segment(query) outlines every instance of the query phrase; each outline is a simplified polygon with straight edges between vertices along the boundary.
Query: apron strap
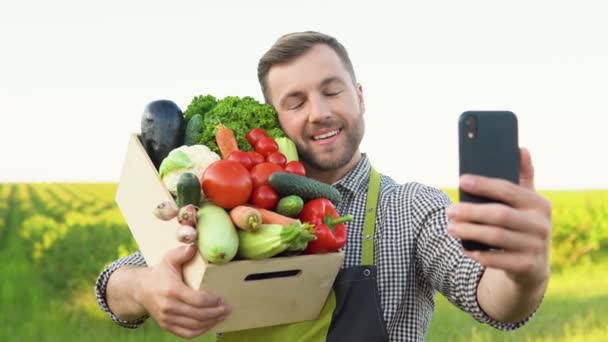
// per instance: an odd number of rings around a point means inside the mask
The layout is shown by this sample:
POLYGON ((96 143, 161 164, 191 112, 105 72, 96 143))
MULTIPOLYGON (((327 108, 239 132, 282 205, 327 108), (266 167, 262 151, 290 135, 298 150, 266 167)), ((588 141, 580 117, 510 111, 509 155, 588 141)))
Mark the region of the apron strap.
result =
POLYGON ((371 168, 367 197, 367 201, 366 203, 364 227, 362 239, 362 265, 374 265, 374 239, 376 216, 376 210, 378 201, 380 186, 380 175, 372 166, 371 168))

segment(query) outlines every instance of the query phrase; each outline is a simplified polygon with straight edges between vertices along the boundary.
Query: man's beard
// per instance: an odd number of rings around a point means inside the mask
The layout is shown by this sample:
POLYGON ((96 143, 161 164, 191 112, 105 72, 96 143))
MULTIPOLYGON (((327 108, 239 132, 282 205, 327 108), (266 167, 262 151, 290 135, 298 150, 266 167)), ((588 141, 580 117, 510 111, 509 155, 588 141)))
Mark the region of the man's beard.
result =
POLYGON ((313 154, 312 151, 307 149, 302 146, 297 146, 300 160, 305 164, 314 169, 322 171, 330 171, 338 169, 344 166, 350 162, 358 148, 363 136, 364 130, 364 121, 362 117, 360 117, 350 131, 347 133, 343 130, 339 133, 342 134, 348 134, 346 138, 346 148, 343 154, 334 158, 322 159, 318 156, 313 154))

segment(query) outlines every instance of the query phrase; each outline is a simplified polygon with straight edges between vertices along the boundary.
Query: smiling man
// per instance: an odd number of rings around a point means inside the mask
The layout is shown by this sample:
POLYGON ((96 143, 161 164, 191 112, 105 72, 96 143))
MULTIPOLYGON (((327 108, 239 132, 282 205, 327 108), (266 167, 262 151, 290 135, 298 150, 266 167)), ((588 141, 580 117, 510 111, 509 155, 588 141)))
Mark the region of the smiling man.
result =
MULTIPOLYGON (((282 36, 261 59, 258 68, 258 76, 265 98, 277 111, 282 128, 295 143, 308 176, 335 185, 343 199, 336 208, 342 214, 352 214, 354 218, 349 224, 344 264, 335 281, 332 292, 317 320, 223 334, 221 341, 408 341, 424 339, 433 313, 435 292, 440 291, 455 305, 479 321, 504 330, 516 329, 526 323, 541 302, 549 277, 549 247, 551 227, 551 205, 534 191, 532 163, 528 151, 521 149, 520 186, 501 180, 469 175, 461 177, 460 186, 467 192, 495 199, 505 204, 451 204, 447 196, 439 190, 417 183, 398 184, 388 176, 379 174, 359 148, 365 129, 364 119, 365 105, 362 86, 357 82, 353 66, 345 49, 335 38, 316 32, 300 32, 282 36), (464 252, 458 238, 474 240, 496 246, 500 251, 464 252)), ((164 328, 182 337, 192 337, 203 333, 229 314, 230 308, 219 298, 187 288, 181 280, 181 264, 193 256, 194 248, 170 251, 162 264, 147 268, 137 254, 115 262, 101 275, 97 285, 99 303, 117 323, 135 328, 149 314, 164 328)))

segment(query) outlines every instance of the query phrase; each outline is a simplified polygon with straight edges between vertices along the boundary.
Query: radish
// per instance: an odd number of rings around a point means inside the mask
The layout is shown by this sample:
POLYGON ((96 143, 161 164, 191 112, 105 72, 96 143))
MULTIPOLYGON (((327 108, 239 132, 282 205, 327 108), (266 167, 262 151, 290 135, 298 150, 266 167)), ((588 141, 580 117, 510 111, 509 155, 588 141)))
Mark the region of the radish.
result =
POLYGON ((178 220, 178 221, 181 225, 185 225, 195 227, 197 223, 197 207, 191 204, 189 204, 179 209, 178 216, 177 214, 178 220))
POLYGON ((197 232, 195 228, 191 226, 185 225, 181 225, 181 226, 177 228, 176 235, 179 242, 186 243, 188 244, 193 243, 197 241, 197 232))
POLYGON ((174 218, 178 215, 178 208, 174 201, 166 201, 161 203, 155 208, 153 212, 156 217, 162 220, 168 221, 174 218))

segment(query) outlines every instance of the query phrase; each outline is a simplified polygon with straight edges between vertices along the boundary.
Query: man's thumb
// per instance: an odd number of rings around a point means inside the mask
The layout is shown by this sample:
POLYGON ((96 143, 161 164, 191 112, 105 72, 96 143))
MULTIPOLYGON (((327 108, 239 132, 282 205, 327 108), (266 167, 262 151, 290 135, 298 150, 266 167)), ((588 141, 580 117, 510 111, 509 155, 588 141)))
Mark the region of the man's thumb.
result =
POLYGON ((534 179, 534 169, 531 158, 530 152, 525 148, 520 148, 520 184, 525 187, 533 191, 535 190, 534 179))
POLYGON ((179 270, 184 263, 192 259, 196 252, 197 249, 195 244, 191 244, 189 245, 185 245, 177 247, 171 250, 166 254, 165 259, 166 262, 175 268, 179 270))

